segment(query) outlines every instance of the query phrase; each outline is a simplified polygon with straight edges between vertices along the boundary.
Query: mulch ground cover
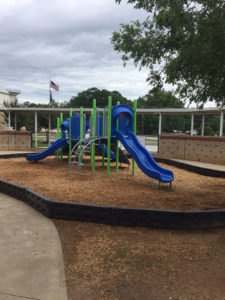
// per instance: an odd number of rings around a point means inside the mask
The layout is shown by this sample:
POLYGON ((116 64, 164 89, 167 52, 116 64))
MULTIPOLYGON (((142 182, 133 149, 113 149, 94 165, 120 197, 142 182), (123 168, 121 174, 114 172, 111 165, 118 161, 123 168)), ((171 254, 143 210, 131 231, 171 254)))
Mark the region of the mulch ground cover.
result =
POLYGON ((164 167, 171 169, 174 173, 175 179, 170 190, 168 184, 162 184, 158 190, 156 188, 157 181, 146 176, 140 169, 136 167, 135 176, 131 176, 131 170, 126 165, 122 165, 118 172, 115 169, 115 163, 112 163, 111 174, 110 178, 106 176, 106 166, 103 167, 100 159, 96 161, 95 174, 92 173, 89 158, 84 159, 85 164, 80 170, 80 178, 76 173, 76 164, 69 174, 68 169, 67 158, 61 162, 57 161, 54 157, 50 157, 36 163, 27 162, 24 158, 17 158, 5 160, 0 160, 0 178, 28 187, 51 199, 61 201, 114 206, 127 207, 161 209, 184 210, 194 210, 225 209, 225 178, 216 178, 203 176, 174 167, 161 164, 164 167))
MULTIPOLYGON (((82 299, 119 299, 123 300, 138 299, 156 300, 173 299, 225 299, 225 229, 193 231, 160 230, 144 228, 129 228, 61 220, 54 220, 61 240, 64 255, 65 269, 69 300, 82 299)), ((76 166, 72 169, 72 173, 68 174, 67 161, 57 162, 53 156, 38 163, 29 163, 24 158, 8 159, 0 159, 0 178, 28 187, 54 200, 128 207, 138 207, 162 209, 194 210, 205 209, 225 209, 225 179, 208 177, 203 176, 162 164, 173 171, 175 176, 171 191, 167 184, 161 186, 159 190, 156 190, 156 181, 147 177, 137 167, 135 176, 131 176, 131 170, 124 165, 120 168, 119 172, 115 172, 115 164, 112 164, 111 177, 107 179, 106 168, 101 166, 101 161, 96 161, 96 174, 91 173, 89 159, 85 159, 86 164, 80 171, 80 179, 76 175, 76 166)))

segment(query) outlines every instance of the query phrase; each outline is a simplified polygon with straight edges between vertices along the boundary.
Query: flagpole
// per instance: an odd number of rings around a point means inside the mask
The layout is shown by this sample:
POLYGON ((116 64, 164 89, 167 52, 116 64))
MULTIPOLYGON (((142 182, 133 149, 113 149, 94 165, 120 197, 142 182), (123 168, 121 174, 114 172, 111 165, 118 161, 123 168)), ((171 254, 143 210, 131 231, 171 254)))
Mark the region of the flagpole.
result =
POLYGON ((52 90, 52 88, 58 92, 59 90, 59 85, 55 84, 51 79, 49 74, 49 95, 50 101, 49 101, 51 105, 53 103, 52 92, 51 88, 52 90))
POLYGON ((50 102, 51 96, 51 89, 50 85, 51 81, 50 72, 49 75, 49 104, 53 104, 50 102))

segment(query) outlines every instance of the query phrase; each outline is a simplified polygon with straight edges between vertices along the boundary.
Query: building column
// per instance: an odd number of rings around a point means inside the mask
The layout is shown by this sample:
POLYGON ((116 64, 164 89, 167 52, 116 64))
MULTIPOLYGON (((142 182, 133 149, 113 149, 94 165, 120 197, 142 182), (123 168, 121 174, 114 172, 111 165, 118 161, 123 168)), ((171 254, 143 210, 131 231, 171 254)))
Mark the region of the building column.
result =
POLYGON ((8 130, 11 130, 11 113, 12 112, 8 111, 8 130))
POLYGON ((224 118, 224 112, 221 112, 220 117, 220 131, 219 136, 223 136, 223 132, 224 118))
POLYGON ((159 116, 159 122, 158 131, 158 135, 161 135, 162 123, 162 113, 160 113, 159 116))
POLYGON ((48 144, 50 147, 51 143, 51 115, 49 112, 48 117, 48 144))
POLYGON ((14 115, 14 128, 16 132, 17 130, 17 121, 16 112, 14 115))
POLYGON ((191 135, 193 135, 194 125, 194 115, 192 112, 191 117, 191 135))
POLYGON ((201 136, 204 136, 205 122, 205 116, 203 113, 201 123, 201 136))
POLYGON ((37 134, 38 124, 37 111, 35 111, 35 147, 36 149, 38 144, 37 141, 37 134))

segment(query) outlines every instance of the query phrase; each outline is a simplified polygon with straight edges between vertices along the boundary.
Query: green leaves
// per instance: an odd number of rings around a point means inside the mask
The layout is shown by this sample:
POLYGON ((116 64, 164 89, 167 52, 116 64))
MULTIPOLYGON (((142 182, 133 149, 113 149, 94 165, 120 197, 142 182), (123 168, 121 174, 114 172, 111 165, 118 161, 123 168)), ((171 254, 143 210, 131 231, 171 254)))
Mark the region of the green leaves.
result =
POLYGON ((143 22, 135 21, 130 24, 122 24, 120 32, 114 32, 111 41, 114 46, 115 51, 122 52, 122 59, 125 65, 128 60, 132 60, 136 66, 147 67, 151 70, 147 79, 153 85, 168 83, 172 83, 177 87, 177 91, 183 99, 192 102, 202 103, 215 100, 218 105, 225 105, 225 2, 221 0, 199 0, 195 1, 181 0, 130 0, 126 2, 133 4, 136 9, 143 9, 149 12, 149 17, 143 22))
POLYGON ((132 102, 124 97, 117 91, 112 91, 104 90, 106 89, 101 90, 95 87, 93 87, 81 92, 76 96, 72 97, 70 101, 67 103, 67 107, 78 107, 82 106, 87 108, 91 108, 93 105, 93 99, 97 99, 97 106, 100 107, 106 107, 108 104, 108 97, 111 96, 112 98, 112 105, 116 105, 117 101, 119 101, 124 104, 130 105, 131 107, 132 103, 132 102))

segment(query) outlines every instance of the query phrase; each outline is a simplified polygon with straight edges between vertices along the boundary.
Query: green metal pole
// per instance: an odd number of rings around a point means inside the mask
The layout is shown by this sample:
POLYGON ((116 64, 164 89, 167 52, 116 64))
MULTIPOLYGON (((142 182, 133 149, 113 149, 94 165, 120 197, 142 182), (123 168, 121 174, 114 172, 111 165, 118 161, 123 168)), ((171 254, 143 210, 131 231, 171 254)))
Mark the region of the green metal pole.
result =
MULTIPOLYGON (((84 139, 83 138, 83 107, 80 107, 80 140, 84 139)), ((80 151, 82 151, 82 146, 80 146, 80 151)), ((80 162, 81 164, 82 162, 82 156, 80 162)))
POLYGON ((71 163, 71 156, 72 144, 72 140, 71 136, 72 138, 71 126, 72 112, 72 108, 70 108, 69 113, 69 163, 71 163))
POLYGON ((108 101, 108 125, 107 140, 108 138, 107 143, 107 176, 110 176, 110 164, 111 154, 110 156, 111 152, 111 114, 112 104, 112 100, 111 96, 109 96, 108 101))
MULTIPOLYGON (((92 124, 92 138, 95 138, 96 124, 96 99, 93 99, 93 107, 92 124)), ((95 142, 92 142, 91 149, 91 156, 92 168, 92 172, 95 172, 95 142)))
MULTIPOLYGON (((136 133, 136 116, 137 104, 137 100, 134 100, 133 103, 133 131, 135 135, 136 133)), ((132 160, 132 175, 136 174, 135 173, 135 162, 133 158, 132 160)))
MULTIPOLYGON (((61 134, 60 134, 62 139, 63 135, 61 128, 61 124, 63 123, 63 113, 60 113, 60 128, 61 134)), ((60 148, 60 161, 62 161, 62 148, 60 148)))
MULTIPOLYGON (((119 167, 119 142, 117 139, 116 144, 116 171, 118 171, 119 167)), ((117 128, 117 132, 119 129, 119 119, 117 119, 117 126, 116 124, 117 128)), ((120 101, 117 101, 117 105, 121 104, 120 103, 120 101)))
MULTIPOLYGON (((102 166, 104 166, 105 158, 105 144, 103 144, 102 147, 102 166)), ((102 122, 102 135, 104 138, 104 125, 105 113, 103 109, 102 122)))
MULTIPOLYGON (((91 122, 90 126, 91 132, 91 139, 93 135, 93 108, 91 111, 91 122)), ((91 144, 91 164, 92 166, 93 158, 92 151, 93 149, 91 144)))
MULTIPOLYGON (((60 137, 60 120, 61 119, 57 118, 57 139, 61 138, 60 137)), ((59 150, 57 150, 57 160, 59 160, 59 150)))

